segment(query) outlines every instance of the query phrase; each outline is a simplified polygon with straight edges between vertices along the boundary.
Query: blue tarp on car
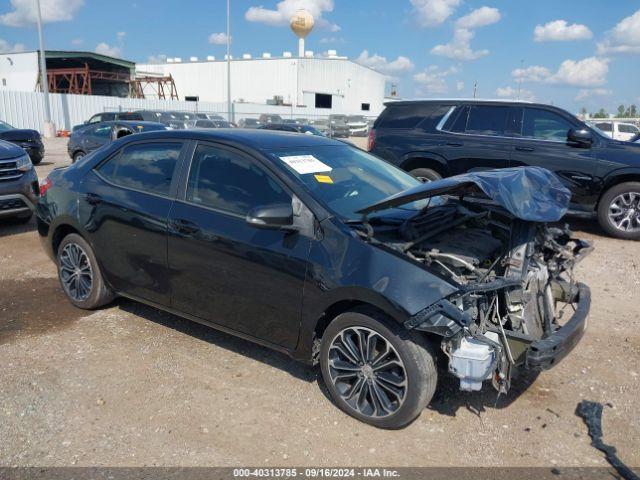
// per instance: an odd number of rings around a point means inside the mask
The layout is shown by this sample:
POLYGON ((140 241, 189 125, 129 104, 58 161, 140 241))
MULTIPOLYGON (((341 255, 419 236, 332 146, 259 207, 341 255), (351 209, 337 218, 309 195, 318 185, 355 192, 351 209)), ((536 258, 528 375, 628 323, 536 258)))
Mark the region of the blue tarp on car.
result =
POLYGON ((367 214, 435 196, 444 195, 461 196, 470 195, 487 197, 503 207, 515 217, 525 220, 537 222, 554 222, 560 220, 567 212, 571 196, 570 190, 564 187, 556 175, 548 170, 538 167, 517 167, 476 172, 472 172, 422 184, 389 197, 358 212, 362 214, 367 214))

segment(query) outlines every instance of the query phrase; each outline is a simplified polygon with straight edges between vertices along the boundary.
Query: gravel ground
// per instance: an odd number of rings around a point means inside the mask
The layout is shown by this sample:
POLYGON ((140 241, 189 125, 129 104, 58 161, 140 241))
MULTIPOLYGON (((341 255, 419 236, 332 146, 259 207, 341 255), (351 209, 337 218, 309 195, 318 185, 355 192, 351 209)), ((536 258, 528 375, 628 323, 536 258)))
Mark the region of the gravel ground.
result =
MULTIPOLYGON (((75 309, 63 297, 51 262, 41 250, 33 222, 26 226, 0 225, 0 466, 308 466, 606 466, 602 454, 590 446, 583 422, 573 413, 578 402, 585 399, 607 403, 604 414, 605 443, 615 445, 626 464, 640 466, 640 387, 639 244, 606 238, 593 222, 573 222, 573 228, 596 245, 596 250, 578 268, 577 277, 591 286, 593 294, 591 320, 584 339, 570 356, 527 388, 514 389, 499 401, 490 386, 478 394, 457 393, 455 382, 443 381, 433 402, 413 424, 400 431, 381 431, 351 419, 331 404, 319 384, 317 370, 296 363, 281 354, 125 299, 95 313, 75 309)), ((68 164, 64 138, 47 142, 47 157, 38 170, 41 180, 52 167, 68 164)))

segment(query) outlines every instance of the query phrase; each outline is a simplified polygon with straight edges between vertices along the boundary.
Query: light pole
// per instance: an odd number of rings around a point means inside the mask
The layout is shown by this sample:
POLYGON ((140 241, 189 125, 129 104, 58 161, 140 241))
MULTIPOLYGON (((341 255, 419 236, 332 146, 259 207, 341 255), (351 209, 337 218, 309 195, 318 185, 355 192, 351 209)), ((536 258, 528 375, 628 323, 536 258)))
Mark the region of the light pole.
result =
POLYGON ((230 0, 227 0, 227 61, 227 98, 228 120, 230 122, 232 121, 231 114, 232 107, 231 94, 231 41, 230 18, 230 0))
POLYGON ((37 24, 39 39, 39 49, 40 76, 41 87, 44 97, 45 116, 44 131, 44 137, 55 137, 55 128, 51 121, 51 114, 46 67, 43 32, 42 29, 42 24, 40 0, 36 0, 37 12, 37 24))

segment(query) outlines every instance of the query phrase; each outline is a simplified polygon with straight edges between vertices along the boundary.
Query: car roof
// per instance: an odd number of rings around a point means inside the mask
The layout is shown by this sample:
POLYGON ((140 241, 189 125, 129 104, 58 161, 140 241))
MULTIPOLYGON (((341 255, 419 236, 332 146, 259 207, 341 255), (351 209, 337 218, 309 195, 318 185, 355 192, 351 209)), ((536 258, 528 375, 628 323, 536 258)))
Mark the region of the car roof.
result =
POLYGON ((268 151, 273 149, 303 147, 324 146, 345 146, 344 142, 337 141, 324 137, 307 135, 291 132, 287 132, 264 129, 221 128, 214 130, 189 130, 157 131, 144 133, 146 139, 187 139, 207 141, 217 141, 240 144, 259 151, 268 151))
POLYGON ((105 121, 87 125, 95 126, 102 125, 121 125, 133 127, 140 126, 146 126, 167 127, 163 123, 157 122, 147 121, 125 120, 113 120, 115 121, 109 120, 111 121, 105 121))
POLYGON ((441 98, 439 99, 431 99, 409 100, 391 101, 383 103, 386 107, 414 105, 419 104, 430 104, 432 103, 439 104, 443 103, 460 105, 467 104, 510 104, 525 105, 529 106, 534 105, 549 107, 550 105, 535 103, 524 100, 502 99, 490 99, 446 98, 441 98))

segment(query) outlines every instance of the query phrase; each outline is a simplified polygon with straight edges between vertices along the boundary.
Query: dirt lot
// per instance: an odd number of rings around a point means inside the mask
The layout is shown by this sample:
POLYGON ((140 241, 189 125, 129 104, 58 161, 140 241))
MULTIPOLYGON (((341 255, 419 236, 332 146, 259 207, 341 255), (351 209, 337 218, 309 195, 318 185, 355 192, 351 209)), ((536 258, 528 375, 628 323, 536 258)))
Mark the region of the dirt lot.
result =
MULTIPOLYGON (((553 370, 542 374, 527 390, 514 391, 498 401, 490 386, 478 394, 457 393, 455 382, 445 382, 433 402, 413 424, 401 431, 376 430, 352 419, 333 406, 319 387, 317 370, 294 363, 285 356, 142 305, 123 300, 94 313, 75 309, 63 297, 51 262, 41 250, 34 223, 24 226, 0 225, 0 465, 70 466, 197 466, 338 466, 357 465, 400 466, 606 466, 602 454, 591 447, 582 421, 573 412, 582 398, 608 403, 604 415, 605 442, 617 447, 620 457, 629 465, 640 466, 640 307, 640 243, 607 239, 595 224, 575 221, 573 227, 597 246, 595 252, 579 267, 578 277, 592 287, 593 298, 589 329, 577 349, 553 370)), ((68 164, 64 139, 47 142, 47 158, 37 170, 41 179, 52 166, 68 164)))

